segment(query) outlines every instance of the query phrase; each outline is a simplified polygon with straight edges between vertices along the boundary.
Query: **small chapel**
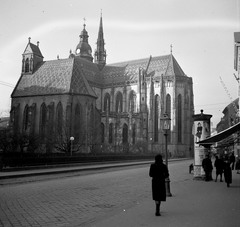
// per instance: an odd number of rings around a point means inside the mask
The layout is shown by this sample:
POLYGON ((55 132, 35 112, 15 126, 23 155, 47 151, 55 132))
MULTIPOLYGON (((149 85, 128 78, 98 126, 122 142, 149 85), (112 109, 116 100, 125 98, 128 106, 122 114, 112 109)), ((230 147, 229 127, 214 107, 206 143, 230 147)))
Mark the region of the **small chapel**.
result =
POLYGON ((167 138, 169 155, 173 157, 184 157, 191 156, 193 152, 192 117, 194 113, 193 88, 192 78, 186 75, 174 57, 171 50, 169 55, 155 57, 151 56, 141 59, 131 60, 113 64, 107 64, 107 55, 105 47, 102 16, 101 14, 96 49, 94 53, 88 41, 89 36, 84 22, 79 41, 74 52, 70 51, 69 57, 65 59, 58 59, 45 61, 38 43, 33 45, 30 38, 22 55, 22 72, 11 96, 10 125, 13 133, 39 136, 42 150, 46 152, 54 152, 61 141, 71 141, 75 152, 89 153, 94 151, 111 153, 118 152, 148 152, 159 153, 164 152, 164 134, 161 124, 162 115, 167 113, 171 120, 169 134, 167 138))

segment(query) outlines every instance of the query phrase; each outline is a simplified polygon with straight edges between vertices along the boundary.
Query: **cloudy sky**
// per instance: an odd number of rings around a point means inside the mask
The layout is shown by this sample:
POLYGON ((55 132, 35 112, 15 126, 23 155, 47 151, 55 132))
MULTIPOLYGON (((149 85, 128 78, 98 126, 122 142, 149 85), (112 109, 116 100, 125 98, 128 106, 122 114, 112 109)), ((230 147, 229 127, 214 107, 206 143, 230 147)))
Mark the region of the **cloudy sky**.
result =
POLYGON ((22 54, 28 42, 28 37, 31 37, 31 42, 35 44, 39 41, 44 60, 56 59, 58 54, 60 58, 68 58, 70 49, 74 51, 79 41, 79 35, 83 28, 83 18, 86 18, 86 29, 89 35, 89 42, 94 52, 96 45, 100 16, 102 9, 105 44, 107 55, 107 63, 114 63, 129 60, 147 58, 151 55, 156 56, 170 54, 170 45, 173 44, 173 54, 187 76, 192 77, 193 81, 195 113, 199 113, 202 108, 206 114, 213 114, 212 121, 214 126, 218 123, 223 115, 221 110, 238 96, 238 85, 233 73, 235 73, 233 66, 234 58, 234 32, 240 31, 240 0, 134 0, 40 0, 0 0, 0 6, 0 117, 10 110, 11 101, 10 97, 14 87, 20 77, 22 54))

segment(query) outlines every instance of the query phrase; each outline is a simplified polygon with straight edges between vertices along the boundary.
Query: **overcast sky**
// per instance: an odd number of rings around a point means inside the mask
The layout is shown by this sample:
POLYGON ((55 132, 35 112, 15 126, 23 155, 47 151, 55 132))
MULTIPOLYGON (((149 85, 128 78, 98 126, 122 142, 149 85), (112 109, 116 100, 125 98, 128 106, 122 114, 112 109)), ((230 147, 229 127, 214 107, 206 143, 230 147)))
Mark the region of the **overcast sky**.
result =
POLYGON ((6 110, 10 110, 11 101, 10 96, 21 74, 22 55, 30 37, 33 44, 40 42, 40 49, 46 61, 56 59, 58 54, 60 58, 68 58, 70 49, 74 51, 79 41, 79 35, 83 28, 83 18, 86 17, 86 29, 89 35, 89 43, 94 51, 96 46, 101 10, 102 9, 105 46, 107 53, 107 63, 111 63, 144 58, 169 54, 171 43, 173 47, 173 54, 187 76, 193 78, 195 114, 199 113, 202 108, 206 114, 213 114, 212 121, 214 126, 221 120, 223 109, 238 96, 238 85, 233 73, 235 73, 233 66, 234 60, 234 32, 240 31, 240 0, 117 0, 30 0, 0 0, 0 116, 4 114, 6 110), (227 92, 221 82, 220 77, 224 82, 227 92))

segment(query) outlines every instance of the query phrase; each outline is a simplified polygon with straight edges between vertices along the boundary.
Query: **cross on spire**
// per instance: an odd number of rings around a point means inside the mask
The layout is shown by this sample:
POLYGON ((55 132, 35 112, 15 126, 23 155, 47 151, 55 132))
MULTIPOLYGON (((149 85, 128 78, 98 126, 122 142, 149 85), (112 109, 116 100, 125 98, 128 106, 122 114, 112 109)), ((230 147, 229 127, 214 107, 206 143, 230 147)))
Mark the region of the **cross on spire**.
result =
POLYGON ((84 29, 86 25, 87 24, 85 24, 86 22, 86 18, 84 16, 83 21, 84 19, 84 29))
POLYGON ((170 48, 170 52, 172 55, 172 50, 173 46, 171 43, 170 48))

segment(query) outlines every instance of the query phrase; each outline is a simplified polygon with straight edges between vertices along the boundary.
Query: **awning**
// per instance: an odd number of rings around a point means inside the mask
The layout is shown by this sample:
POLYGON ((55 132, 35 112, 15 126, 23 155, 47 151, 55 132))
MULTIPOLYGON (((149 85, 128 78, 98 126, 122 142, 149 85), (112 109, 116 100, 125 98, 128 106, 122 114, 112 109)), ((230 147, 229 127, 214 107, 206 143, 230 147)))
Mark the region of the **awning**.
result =
POLYGON ((224 139, 239 131, 240 131, 240 122, 238 122, 238 123, 228 128, 213 136, 209 137, 204 140, 197 142, 197 144, 204 145, 211 145, 224 139))

